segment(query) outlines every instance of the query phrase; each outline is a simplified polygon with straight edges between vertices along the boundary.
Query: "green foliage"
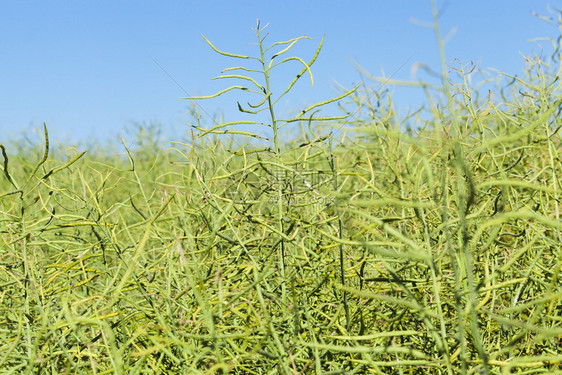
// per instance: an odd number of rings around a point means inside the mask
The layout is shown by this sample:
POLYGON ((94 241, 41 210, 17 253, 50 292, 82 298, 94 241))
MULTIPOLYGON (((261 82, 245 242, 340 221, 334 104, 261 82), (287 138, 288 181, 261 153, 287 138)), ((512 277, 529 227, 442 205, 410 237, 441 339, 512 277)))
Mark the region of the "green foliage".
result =
MULTIPOLYGON (((196 126, 194 127, 202 131, 201 136, 208 134, 226 134, 247 136, 268 141, 274 144, 274 151, 278 156, 280 153, 279 130, 288 124, 304 121, 308 122, 341 120, 347 118, 349 115, 314 118, 314 116, 323 106, 340 100, 350 95, 357 90, 358 86, 334 98, 313 104, 302 110, 295 117, 285 120, 279 120, 276 115, 275 104, 292 90, 298 80, 306 74, 310 76, 311 85, 314 85, 313 75, 310 68, 317 59, 322 47, 324 39, 320 42, 312 59, 307 63, 302 58, 294 56, 280 58, 289 51, 299 41, 310 38, 302 36, 285 41, 274 43, 266 48, 263 43, 267 35, 262 35, 264 28, 260 28, 259 19, 255 31, 258 41, 259 55, 255 57, 221 51, 212 44, 207 38, 203 37, 213 50, 221 55, 232 58, 257 62, 259 67, 234 66, 224 69, 221 75, 212 79, 235 79, 246 85, 233 85, 212 95, 182 98, 196 100, 215 98, 233 90, 239 90, 254 94, 258 99, 253 103, 248 102, 246 107, 237 102, 239 112, 255 115, 264 111, 268 112, 270 119, 269 124, 255 121, 231 121, 218 124, 207 130, 196 126), (295 77, 278 96, 273 93, 270 84, 272 70, 293 61, 299 63, 302 67, 295 77), (238 130, 223 129, 235 125, 250 125, 271 127, 273 139, 262 137, 255 133, 238 130), (256 74, 261 78, 261 83, 252 78, 251 74, 256 74), (276 52, 272 52, 272 49, 286 47, 276 52), (240 74, 225 74, 223 73, 240 72, 240 74)), ((248 154, 252 152, 245 149, 244 153, 248 154)))
MULTIPOLYGON (((200 136, 211 134, 225 134, 255 138, 273 143, 275 157, 263 159, 258 156, 258 166, 268 171, 269 177, 262 186, 270 186, 273 179, 276 183, 271 188, 277 190, 276 201, 277 208, 276 219, 276 231, 281 237, 276 246, 279 248, 280 276, 285 279, 285 269, 287 238, 283 235, 286 231, 287 223, 291 221, 290 217, 296 214, 291 205, 291 193, 287 193, 285 184, 293 182, 286 178, 287 174, 299 174, 298 169, 308 167, 306 161, 298 161, 291 163, 286 163, 287 157, 282 157, 278 130, 287 125, 300 122, 306 122, 310 131, 314 136, 311 126, 313 122, 324 122, 346 119, 350 115, 322 117, 314 117, 325 105, 342 100, 355 92, 359 86, 345 92, 334 98, 314 104, 304 109, 296 116, 287 120, 279 120, 276 115, 275 104, 282 98, 289 93, 296 83, 306 72, 310 75, 311 85, 315 84, 310 67, 317 59, 323 44, 323 38, 318 46, 312 59, 307 64, 303 59, 294 56, 286 57, 279 61, 280 57, 290 51, 295 44, 303 39, 310 39, 305 36, 298 37, 287 41, 277 42, 266 48, 263 43, 267 35, 262 34, 262 30, 259 19, 255 31, 258 40, 259 56, 255 57, 221 51, 203 36, 212 49, 223 56, 244 60, 252 60, 258 63, 258 68, 238 66, 227 68, 222 71, 223 75, 213 79, 235 79, 251 86, 234 85, 218 92, 214 95, 184 98, 193 100, 212 99, 233 90, 240 90, 257 95, 258 99, 254 104, 248 103, 248 108, 243 108, 239 101, 237 105, 240 112, 253 115, 265 111, 269 113, 270 123, 265 123, 245 120, 224 122, 206 130, 194 125, 201 132, 200 136), (301 70, 281 94, 275 97, 270 84, 271 74, 274 69, 295 60, 303 66, 301 70), (250 125, 271 127, 273 139, 264 138, 255 133, 239 130, 223 129, 235 125, 250 125), (261 84, 249 75, 256 74, 262 79, 261 84), (271 49, 283 47, 283 49, 273 53, 271 49), (242 74, 223 74, 238 71, 242 74)), ((253 149, 254 150, 230 151, 245 158, 251 154, 262 154, 266 151, 271 151, 271 148, 253 149)), ((345 285, 343 251, 340 247, 340 274, 342 283, 345 285)), ((337 180, 333 163, 333 156, 330 154, 330 167, 334 175, 334 191, 338 191, 337 180)), ((343 299, 347 320, 349 324, 349 312, 346 299, 346 292, 343 292, 343 299)), ((282 282, 282 302, 286 302, 286 285, 282 282)), ((246 173, 242 173, 242 178, 236 182, 238 188, 245 179, 246 173)), ((316 137, 315 141, 308 144, 316 143, 329 137, 316 137)), ((240 207, 242 211, 248 208, 240 207)))
MULTIPOLYGON (((425 125, 405 133, 396 126, 405 120, 394 113, 391 103, 373 105, 369 92, 356 91, 345 97, 354 114, 348 124, 355 133, 337 144, 329 135, 313 135, 313 140, 274 144, 276 152, 233 152, 216 139, 194 137, 190 142, 176 142, 170 150, 159 150, 156 129, 137 129, 135 149, 123 141, 123 154, 79 152, 72 148, 51 150, 46 127, 44 145, 9 155, 1 145, 0 205, 0 372, 30 374, 257 374, 268 373, 293 374, 459 374, 562 373, 562 293, 560 273, 562 267, 561 168, 562 89, 546 62, 529 57, 528 75, 500 87, 496 95, 483 98, 468 83, 470 73, 460 67, 442 84, 454 83, 432 96, 425 125)), ((274 111, 267 85, 237 77, 254 85, 264 109, 274 111)), ((258 56, 266 78, 274 63, 258 56)), ((283 54, 302 37, 284 43, 283 54)), ((303 64, 302 74, 308 73, 314 60, 303 64)), ((253 58, 220 52, 229 58, 253 58)))

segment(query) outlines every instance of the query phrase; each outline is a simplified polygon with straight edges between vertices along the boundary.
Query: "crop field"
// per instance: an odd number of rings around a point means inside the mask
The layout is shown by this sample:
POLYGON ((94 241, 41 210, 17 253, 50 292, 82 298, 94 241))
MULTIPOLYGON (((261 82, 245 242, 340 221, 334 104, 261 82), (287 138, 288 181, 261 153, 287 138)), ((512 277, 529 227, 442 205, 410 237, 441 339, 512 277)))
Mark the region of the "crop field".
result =
POLYGON ((52 144, 45 125, 42 143, 0 146, 0 374, 562 374, 562 163, 561 156, 562 98, 559 50, 550 58, 527 57, 527 71, 517 77, 504 74, 489 79, 490 93, 471 87, 469 76, 479 73, 457 62, 442 62, 449 75, 439 87, 419 83, 428 94, 429 106, 405 117, 395 113, 388 91, 372 92, 365 84, 337 94, 333 99, 306 108, 286 120, 275 108, 276 98, 270 91, 269 76, 277 63, 301 64, 283 95, 289 93, 297 79, 312 79, 313 65, 322 47, 321 41, 311 58, 289 58, 292 46, 301 38, 266 46, 258 23, 256 64, 259 75, 236 66, 249 58, 215 48, 218 57, 235 63, 223 78, 238 82, 215 95, 189 99, 204 100, 235 90, 254 95, 243 114, 266 113, 271 120, 267 124, 244 121, 207 125, 195 124, 183 139, 163 143, 155 128, 139 129, 133 140, 91 149, 52 144), (338 102, 342 113, 327 116, 317 110, 338 102), (264 131, 240 130, 242 125, 262 126, 264 131), (286 129, 300 129, 293 138, 281 136, 286 129))

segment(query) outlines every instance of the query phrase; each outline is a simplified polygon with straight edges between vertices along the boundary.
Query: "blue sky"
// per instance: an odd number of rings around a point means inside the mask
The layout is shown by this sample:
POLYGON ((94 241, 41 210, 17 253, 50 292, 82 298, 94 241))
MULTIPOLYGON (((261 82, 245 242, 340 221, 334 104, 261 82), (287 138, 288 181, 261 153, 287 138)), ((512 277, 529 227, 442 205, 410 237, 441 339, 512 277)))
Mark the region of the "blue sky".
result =
MULTIPOLYGON (((0 17, 0 138, 31 132, 46 121, 53 139, 66 142, 119 137, 133 123, 159 122, 170 140, 187 129, 189 101, 178 99, 187 95, 155 64, 154 59, 191 95, 209 95, 224 87, 229 82, 209 81, 223 69, 241 63, 215 54, 202 38, 202 33, 220 49, 232 52, 255 54, 253 27, 258 17, 264 25, 268 23, 268 43, 305 35, 313 38, 302 43, 294 53, 308 61, 324 33, 324 48, 312 69, 316 85, 311 89, 308 78, 295 87, 293 94, 280 104, 279 111, 289 111, 334 96, 334 82, 350 87, 361 79, 352 62, 356 62, 375 75, 381 75, 381 69, 399 79, 410 79, 413 64, 423 62, 438 70, 439 64, 437 48, 433 31, 410 20, 431 21, 431 2, 422 0, 319 1, 315 0, 253 1, 178 1, 117 1, 21 0, 3 2, 0 17)), ((561 6, 554 1, 532 0, 486 0, 454 1, 437 1, 443 9, 440 22, 445 36, 454 27, 457 31, 446 47, 447 59, 459 58, 462 62, 477 61, 481 68, 491 67, 513 74, 520 73, 525 65, 521 54, 539 53, 540 47, 528 40, 539 37, 556 37, 557 29, 532 15, 531 11, 548 16, 547 6, 561 6)), ((202 109, 211 115, 222 112, 228 120, 237 120, 236 97, 227 95, 223 98, 201 102, 202 109)), ((422 96, 410 90, 396 90, 394 101, 403 108, 418 105, 422 96)), ((299 68, 296 64, 281 72, 280 82, 288 82, 299 68)))

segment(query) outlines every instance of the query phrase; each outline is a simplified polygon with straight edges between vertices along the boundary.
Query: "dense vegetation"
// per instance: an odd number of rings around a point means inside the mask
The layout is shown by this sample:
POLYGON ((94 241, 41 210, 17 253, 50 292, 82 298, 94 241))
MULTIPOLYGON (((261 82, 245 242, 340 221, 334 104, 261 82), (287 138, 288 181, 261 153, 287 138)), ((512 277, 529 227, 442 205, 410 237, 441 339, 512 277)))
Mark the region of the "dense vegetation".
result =
MULTIPOLYGON (((492 95, 482 96, 468 84, 469 71, 451 64, 450 75, 437 90, 426 85, 430 105, 406 118, 398 116, 385 93, 356 88, 340 96, 344 116, 316 121, 310 116, 285 123, 306 128, 295 141, 280 142, 274 113, 270 146, 260 150, 242 147, 239 137, 228 143, 217 134, 183 140, 167 148, 151 132, 140 129, 132 147, 83 151, 49 145, 46 127, 44 144, 3 154, 0 187, 0 369, 2 373, 81 374, 314 373, 439 374, 562 373, 561 203, 561 91, 556 58, 548 61, 528 57, 528 70, 522 77, 498 76, 492 95), (405 122, 418 126, 406 130, 405 122)), ((265 109, 272 109, 268 87, 262 85, 265 109)), ((230 127, 214 127, 215 133, 230 127)))

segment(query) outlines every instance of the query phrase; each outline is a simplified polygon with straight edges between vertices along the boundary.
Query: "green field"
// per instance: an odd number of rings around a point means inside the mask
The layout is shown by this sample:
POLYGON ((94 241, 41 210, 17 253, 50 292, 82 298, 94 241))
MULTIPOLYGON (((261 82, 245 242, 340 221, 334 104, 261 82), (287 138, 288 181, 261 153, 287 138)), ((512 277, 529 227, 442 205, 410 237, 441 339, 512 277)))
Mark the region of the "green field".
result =
MULTIPOLYGON (((416 83, 427 92, 429 104, 419 111, 400 116, 386 91, 375 92, 363 86, 335 95, 343 111, 329 116, 315 111, 337 101, 309 107, 288 120, 280 120, 269 86, 271 66, 290 54, 291 40, 266 52, 258 25, 260 81, 242 69, 227 71, 243 93, 255 94, 254 106, 240 110, 265 112, 271 118, 262 131, 240 130, 239 124, 194 125, 186 139, 163 143, 154 127, 140 130, 120 145, 91 148, 50 144, 46 126, 42 143, 14 143, 2 149, 0 189, 0 374, 413 374, 562 374, 562 195, 561 126, 562 96, 558 49, 550 60, 527 57, 527 71, 517 77, 501 74, 486 81, 495 88, 486 94, 470 85, 471 67, 452 62, 443 66, 450 73, 440 86, 416 83)), ((322 44, 312 57, 285 61, 299 66, 297 79, 312 79, 311 70, 322 44)), ((222 58, 245 58, 218 51, 222 58)))

